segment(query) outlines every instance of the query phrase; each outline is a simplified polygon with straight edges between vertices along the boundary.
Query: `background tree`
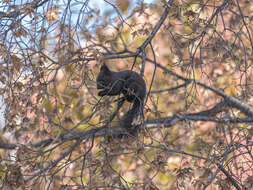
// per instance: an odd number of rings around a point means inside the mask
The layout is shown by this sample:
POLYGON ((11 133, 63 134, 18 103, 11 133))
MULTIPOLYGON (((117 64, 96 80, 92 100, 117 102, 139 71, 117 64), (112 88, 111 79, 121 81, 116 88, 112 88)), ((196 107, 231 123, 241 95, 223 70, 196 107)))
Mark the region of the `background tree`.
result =
POLYGON ((3 189, 183 189, 250 189, 253 185, 253 143, 252 74, 253 47, 252 36, 253 1, 245 0, 230 0, 160 1, 147 4, 140 1, 117 0, 113 2, 103 0, 100 5, 97 1, 55 1, 51 0, 17 1, 3 0, 0 9, 0 76, 1 86, 0 91, 5 109, 5 123, 2 129, 0 145, 1 162, 0 167, 1 185, 3 189), (107 97, 101 98, 97 96, 95 80, 102 62, 106 62, 113 70, 132 69, 140 73, 146 81, 148 92, 144 112, 145 120, 138 135, 127 137, 125 131, 119 126, 118 121, 129 108, 130 104, 125 103, 116 114, 118 98, 107 97), (125 138, 113 138, 124 134, 125 138))

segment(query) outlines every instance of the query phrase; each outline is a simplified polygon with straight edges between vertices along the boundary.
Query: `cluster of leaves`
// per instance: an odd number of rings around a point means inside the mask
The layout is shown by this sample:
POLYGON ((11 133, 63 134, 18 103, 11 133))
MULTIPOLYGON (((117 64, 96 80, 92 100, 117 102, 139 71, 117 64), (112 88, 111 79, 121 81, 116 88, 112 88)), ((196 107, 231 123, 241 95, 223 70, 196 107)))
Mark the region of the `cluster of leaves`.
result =
POLYGON ((0 93, 5 110, 5 125, 1 127, 0 146, 1 150, 0 175, 2 188, 37 189, 182 189, 234 189, 250 189, 253 185, 253 129, 251 123, 253 122, 252 95, 253 69, 252 15, 253 2, 246 0, 223 0, 162 1, 147 5, 141 1, 116 0, 114 4, 104 0, 105 8, 101 10, 89 1, 81 2, 70 0, 61 2, 49 0, 24 1, 20 4, 15 1, 4 0, 0 10, 0 93), (126 136, 118 121, 131 105, 125 103, 116 116, 110 120, 117 106, 118 97, 97 97, 96 80, 100 65, 105 62, 114 70, 133 69, 141 74, 146 81, 148 90, 145 107, 145 120, 137 136, 126 136))

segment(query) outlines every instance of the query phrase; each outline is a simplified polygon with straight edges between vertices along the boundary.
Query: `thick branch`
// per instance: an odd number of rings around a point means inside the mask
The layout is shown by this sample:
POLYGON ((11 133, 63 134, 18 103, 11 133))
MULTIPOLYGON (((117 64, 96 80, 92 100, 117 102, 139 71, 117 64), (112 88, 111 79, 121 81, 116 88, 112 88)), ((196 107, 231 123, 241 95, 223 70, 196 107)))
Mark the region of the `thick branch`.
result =
POLYGON ((16 144, 1 142, 0 143, 0 149, 14 149, 18 146, 16 144))
MULTIPOLYGON (((167 72, 167 73, 172 75, 179 79, 180 79, 186 82, 192 82, 198 85, 210 90, 223 98, 226 103, 230 106, 236 108, 242 112, 243 113, 250 117, 253 117, 253 109, 241 101, 233 97, 229 96, 222 91, 213 87, 210 86, 200 81, 193 79, 189 79, 179 75, 174 72, 170 70, 158 63, 156 63, 158 67, 167 72)), ((151 63, 155 64, 152 60, 148 60, 148 59, 146 60, 153 62, 151 63)))
POLYGON ((237 190, 240 190, 241 189, 239 185, 238 185, 236 181, 229 173, 229 172, 224 169, 221 164, 218 163, 216 164, 219 169, 225 174, 228 179, 233 185, 237 190))
MULTIPOLYGON (((150 128, 148 129, 156 128, 161 125, 164 126, 169 127, 180 121, 188 120, 195 121, 210 121, 220 123, 249 123, 253 122, 253 117, 245 118, 216 118, 215 115, 223 110, 223 107, 227 104, 224 101, 217 104, 212 108, 207 110, 195 113, 185 114, 177 114, 171 117, 159 118, 160 119, 147 120, 141 127, 141 129, 150 128)), ((110 127, 107 127, 104 126, 81 132, 71 132, 64 134, 60 135, 58 141, 52 138, 37 142, 30 146, 37 148, 45 147, 49 145, 53 142, 65 142, 67 141, 81 139, 81 140, 88 139, 92 137, 102 137, 109 136, 116 137, 124 135, 130 135, 125 129, 118 126, 110 127)), ((15 144, 11 144, 0 142, 0 149, 14 149, 19 145, 15 144)))

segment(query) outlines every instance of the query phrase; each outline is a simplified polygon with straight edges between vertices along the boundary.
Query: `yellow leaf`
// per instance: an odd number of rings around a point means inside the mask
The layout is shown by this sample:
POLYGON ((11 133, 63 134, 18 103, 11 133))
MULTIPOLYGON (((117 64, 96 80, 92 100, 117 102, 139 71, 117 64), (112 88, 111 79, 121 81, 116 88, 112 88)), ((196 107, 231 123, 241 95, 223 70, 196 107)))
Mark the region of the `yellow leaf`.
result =
POLYGON ((127 0, 116 0, 116 4, 118 8, 119 6, 119 9, 123 12, 121 13, 125 13, 127 10, 130 4, 131 3, 127 0))
POLYGON ((44 107, 48 113, 52 111, 52 106, 50 102, 50 101, 51 100, 45 99, 43 103, 44 107))
POLYGON ((185 25, 184 28, 185 33, 189 35, 192 34, 193 31, 192 31, 191 27, 185 25))
POLYGON ((165 185, 166 184, 167 184, 169 180, 168 175, 162 174, 164 173, 159 172, 158 177, 160 182, 165 185))
POLYGON ((48 20, 50 24, 55 21, 58 20, 58 10, 56 8, 58 7, 52 7, 49 11, 45 13, 45 16, 47 20, 48 20))

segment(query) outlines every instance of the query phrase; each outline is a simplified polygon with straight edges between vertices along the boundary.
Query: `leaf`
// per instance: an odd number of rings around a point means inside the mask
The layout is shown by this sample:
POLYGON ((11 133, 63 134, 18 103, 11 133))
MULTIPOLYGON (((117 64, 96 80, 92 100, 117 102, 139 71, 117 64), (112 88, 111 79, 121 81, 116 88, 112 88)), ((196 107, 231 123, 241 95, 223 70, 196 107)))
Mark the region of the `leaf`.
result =
POLYGON ((45 13, 45 16, 47 20, 48 20, 50 24, 55 21, 58 20, 58 9, 57 8, 59 7, 56 6, 54 7, 53 7, 48 11, 45 13))
POLYGON ((46 99, 45 99, 43 103, 43 105, 47 112, 51 112, 52 110, 52 106, 50 100, 46 99))
POLYGON ((130 5, 130 2, 127 0, 116 0, 116 4, 118 8, 119 6, 119 9, 123 12, 121 13, 126 13, 127 10, 130 5))
POLYGON ((14 33, 16 37, 18 37, 22 36, 26 37, 28 33, 24 28, 21 28, 14 33))

